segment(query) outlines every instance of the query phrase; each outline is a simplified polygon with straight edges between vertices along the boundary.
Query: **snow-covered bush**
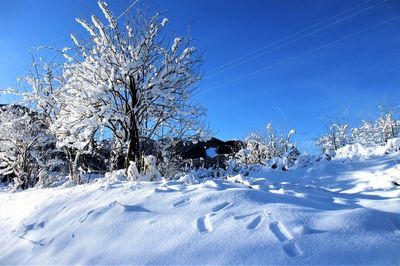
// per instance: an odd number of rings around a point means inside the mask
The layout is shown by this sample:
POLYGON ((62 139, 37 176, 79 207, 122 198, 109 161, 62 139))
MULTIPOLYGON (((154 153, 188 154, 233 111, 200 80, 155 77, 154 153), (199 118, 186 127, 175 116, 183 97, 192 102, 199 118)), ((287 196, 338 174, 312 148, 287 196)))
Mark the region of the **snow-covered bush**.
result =
POLYGON ((174 138, 170 138, 166 139, 163 139, 157 142, 158 164, 158 168, 164 178, 168 179, 172 179, 176 177, 176 175, 185 172, 189 169, 190 164, 186 161, 182 159, 181 155, 185 142, 185 141, 180 139, 174 138))
POLYGON ((373 122, 363 121, 361 127, 350 128, 345 124, 340 125, 336 124, 331 125, 328 134, 319 138, 316 143, 322 150, 325 156, 329 159, 333 157, 352 159, 387 153, 391 152, 391 144, 393 147, 393 140, 400 137, 400 120, 398 120, 394 117, 393 112, 382 112, 380 116, 373 122))
POLYGON ((373 124, 367 121, 363 121, 362 126, 357 128, 353 128, 351 137, 352 139, 352 143, 357 143, 366 146, 376 145, 380 138, 378 130, 377 130, 373 124))
POLYGON ((316 146, 320 147, 323 153, 330 157, 334 156, 334 151, 348 144, 349 142, 348 124, 335 124, 335 123, 330 126, 327 134, 322 136, 318 138, 316 142, 316 146))
POLYGON ((144 168, 143 172, 145 176, 147 176, 149 181, 160 181, 162 177, 160 173, 157 168, 156 161, 156 157, 152 155, 148 155, 150 156, 145 156, 144 161, 144 168))
POLYGON ((396 138, 393 138, 388 140, 385 146, 386 150, 386 153, 395 152, 400 152, 400 137, 396 138))
POLYGON ((381 116, 377 120, 373 122, 363 121, 362 127, 354 128, 352 130, 352 142, 367 146, 384 145, 391 139, 400 137, 400 120, 396 120, 392 112, 382 112, 381 116))
MULTIPOLYGON (((273 129, 272 124, 267 124, 267 133, 262 136, 256 133, 252 133, 249 137, 245 139, 245 143, 246 147, 235 154, 233 159, 235 160, 235 167, 241 166, 256 165, 258 164, 263 165, 268 165, 275 169, 276 168, 287 170, 294 164, 300 154, 295 143, 292 142, 292 138, 295 132, 292 128, 286 135, 277 135, 273 129)), ((230 161, 231 169, 233 164, 230 161)))
POLYGON ((51 163, 51 158, 49 158, 50 150, 55 141, 48 132, 44 118, 24 107, 14 105, 0 107, 0 175, 13 177, 14 185, 15 189, 21 188, 25 189, 36 184, 40 176, 43 183, 43 174, 48 170, 51 163))

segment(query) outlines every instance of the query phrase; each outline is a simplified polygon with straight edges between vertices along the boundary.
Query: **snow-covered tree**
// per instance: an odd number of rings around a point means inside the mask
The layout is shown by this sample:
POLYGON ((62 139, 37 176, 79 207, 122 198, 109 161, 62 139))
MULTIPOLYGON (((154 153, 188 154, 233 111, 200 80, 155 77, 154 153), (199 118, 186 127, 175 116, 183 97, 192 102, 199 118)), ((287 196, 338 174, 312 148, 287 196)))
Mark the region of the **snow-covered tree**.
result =
POLYGON ((15 92, 16 95, 22 96, 23 100, 21 102, 25 105, 29 105, 37 112, 45 116, 49 126, 52 124, 60 109, 60 104, 58 99, 60 91, 59 89, 63 81, 61 65, 51 62, 46 62, 43 57, 39 57, 39 60, 36 60, 32 52, 32 68, 29 75, 22 77, 20 80, 29 87, 21 92, 21 90, 15 92))
POLYGON ((376 141, 380 139, 380 135, 375 126, 373 123, 367 121, 363 121, 361 126, 356 128, 352 128, 351 133, 351 142, 354 144, 360 144, 364 146, 367 146, 376 145, 376 141))
POLYGON ((396 120, 392 112, 382 112, 380 116, 377 120, 373 122, 363 121, 362 126, 357 128, 352 128, 352 142, 360 144, 366 146, 385 145, 389 139, 400 137, 400 120, 396 120))
POLYGON ((382 112, 381 116, 380 116, 376 122, 376 129, 378 133, 379 131, 380 137, 378 141, 379 143, 383 145, 387 143, 389 139, 394 139, 392 138, 400 137, 400 120, 396 120, 394 117, 392 112, 382 112))
POLYGON ((277 135, 273 129, 272 124, 267 124, 267 131, 263 136, 256 133, 251 133, 250 136, 245 139, 246 148, 239 151, 235 156, 236 163, 240 165, 259 164, 265 164, 269 160, 275 158, 279 158, 283 160, 283 168, 287 169, 291 167, 300 154, 295 143, 292 142, 292 138, 295 132, 292 128, 286 135, 277 135))
POLYGON ((72 34, 71 36, 79 55, 78 60, 72 59, 64 65, 64 76, 65 82, 62 87, 61 108, 53 127, 60 146, 72 145, 78 152, 86 150, 96 136, 111 136, 114 140, 113 154, 117 157, 123 153, 125 157, 125 166, 127 170, 131 162, 135 162, 139 171, 144 170, 143 149, 148 141, 169 136, 183 137, 197 132, 200 127, 199 119, 204 110, 191 102, 190 98, 195 89, 194 85, 200 78, 198 70, 200 61, 195 49, 189 45, 190 39, 178 37, 171 43, 166 42, 161 33, 169 20, 159 13, 149 18, 139 11, 133 18, 127 18, 121 23, 114 16, 105 2, 98 2, 105 19, 104 21, 93 15, 90 23, 78 17, 77 21, 88 33, 90 37, 85 43, 72 34))
POLYGON ((14 184, 15 188, 20 188, 25 189, 36 184, 39 173, 47 170, 47 164, 49 160, 47 150, 54 140, 48 133, 46 124, 44 118, 24 107, 16 105, 0 106, 0 175, 9 176, 14 177, 14 184))
MULTIPOLYGON (((62 150, 56 148, 54 135, 50 130, 59 112, 62 98, 60 87, 63 84, 62 65, 54 63, 54 61, 48 62, 42 57, 36 60, 31 50, 32 62, 32 67, 28 75, 18 79, 21 83, 20 89, 10 89, 6 92, 17 96, 21 99, 17 103, 23 106, 27 106, 35 115, 36 120, 40 119, 43 129, 51 142, 46 145, 46 151, 40 151, 45 154, 46 161, 44 166, 41 166, 40 176, 45 177, 47 172, 56 169, 59 171, 64 170, 67 160, 63 157, 67 157, 72 152, 66 149, 62 150), (61 156, 64 151, 65 156, 61 156)), ((41 179, 41 184, 45 185, 47 180, 41 179)), ((39 50, 43 51, 44 48, 36 49, 36 53, 39 50)), ((47 53, 50 50, 45 49, 47 53)))
POLYGON ((335 124, 335 123, 330 126, 327 134, 322 136, 318 138, 316 142, 316 146, 320 147, 322 151, 326 154, 330 156, 332 152, 348 144, 349 142, 348 125, 346 124, 335 124))

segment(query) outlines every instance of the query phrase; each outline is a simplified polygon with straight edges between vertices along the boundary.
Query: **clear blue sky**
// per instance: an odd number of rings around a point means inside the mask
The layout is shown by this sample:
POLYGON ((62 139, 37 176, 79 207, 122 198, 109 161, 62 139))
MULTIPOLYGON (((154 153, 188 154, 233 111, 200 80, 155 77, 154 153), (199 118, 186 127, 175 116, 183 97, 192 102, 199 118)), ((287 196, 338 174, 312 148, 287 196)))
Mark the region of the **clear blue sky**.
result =
MULTIPOLYGON (((166 11, 170 21, 169 27, 178 33, 186 33, 189 23, 191 27, 191 36, 195 38, 195 45, 203 51, 205 79, 199 84, 199 89, 205 91, 196 96, 196 100, 208 109, 208 121, 218 137, 228 139, 245 137, 250 131, 263 129, 268 122, 272 122, 278 130, 294 127, 300 134, 298 138, 302 150, 312 150, 312 139, 326 129, 327 119, 353 122, 359 119, 374 118, 378 112, 378 104, 399 111, 400 97, 400 20, 400 0, 379 1, 327 0, 245 0, 241 1, 215 0, 141 0, 139 5, 145 5, 156 11, 166 11), (244 63, 211 77, 207 71, 282 39, 352 8, 354 8, 334 19, 277 44, 266 51, 277 48, 271 52, 244 63), (377 26, 351 37, 345 37, 391 19, 388 23, 377 26), (293 42, 278 49, 277 46, 293 42), (336 25, 326 26, 336 21, 336 25), (247 74, 264 69, 254 74, 247 74)), ((60 48, 72 45, 68 35, 72 32, 83 33, 74 19, 78 17, 88 18, 92 12, 98 13, 97 1, 69 0, 0 0, 0 88, 16 85, 16 78, 27 73, 30 63, 29 47, 47 45, 60 48)), ((118 15, 133 1, 108 1, 114 14, 118 15)), ((0 102, 9 101, 4 95, 0 95, 0 102)))

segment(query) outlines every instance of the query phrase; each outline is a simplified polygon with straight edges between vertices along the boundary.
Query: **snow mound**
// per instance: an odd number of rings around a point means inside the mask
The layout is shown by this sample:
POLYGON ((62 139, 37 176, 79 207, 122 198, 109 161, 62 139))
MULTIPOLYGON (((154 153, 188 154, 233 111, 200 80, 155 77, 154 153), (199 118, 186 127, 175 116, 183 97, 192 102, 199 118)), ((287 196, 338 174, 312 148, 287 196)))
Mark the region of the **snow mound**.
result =
POLYGON ((374 157, 383 156, 386 154, 394 153, 398 153, 400 150, 400 138, 392 138, 394 139, 389 139, 385 146, 375 146, 367 147, 360 144, 355 144, 347 145, 337 150, 336 153, 335 159, 344 160, 366 159, 374 157))
POLYGON ((288 171, 278 171, 267 169, 245 176, 241 175, 229 176, 219 179, 197 178, 193 175, 186 175, 177 180, 155 182, 127 181, 120 170, 110 173, 103 179, 96 179, 92 183, 79 186, 29 190, 13 193, 0 189, 0 264, 102 264, 106 265, 139 264, 241 265, 246 264, 279 265, 341 264, 376 265, 388 264, 395 265, 400 261, 399 245, 400 229, 400 188, 389 182, 393 176, 400 176, 399 157, 387 155, 382 157, 359 161, 321 161, 309 167, 301 167, 288 171))

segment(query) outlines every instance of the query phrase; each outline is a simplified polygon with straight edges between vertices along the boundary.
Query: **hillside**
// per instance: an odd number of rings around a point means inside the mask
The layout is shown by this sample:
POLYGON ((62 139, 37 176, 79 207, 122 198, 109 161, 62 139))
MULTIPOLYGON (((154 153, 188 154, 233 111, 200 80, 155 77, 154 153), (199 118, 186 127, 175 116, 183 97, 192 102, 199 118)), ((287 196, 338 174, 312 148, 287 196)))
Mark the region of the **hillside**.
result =
POLYGON ((392 183, 393 179, 400 176, 399 156, 396 154, 345 159, 339 155, 331 161, 318 161, 307 167, 298 167, 288 172, 264 169, 245 177, 240 175, 221 179, 202 179, 184 178, 180 181, 148 182, 129 182, 118 180, 116 175, 95 180, 89 184, 70 187, 66 184, 62 187, 43 189, 34 189, 13 193, 3 190, 0 194, 0 245, 0 264, 259 264, 398 264, 400 260, 400 189, 392 183))

